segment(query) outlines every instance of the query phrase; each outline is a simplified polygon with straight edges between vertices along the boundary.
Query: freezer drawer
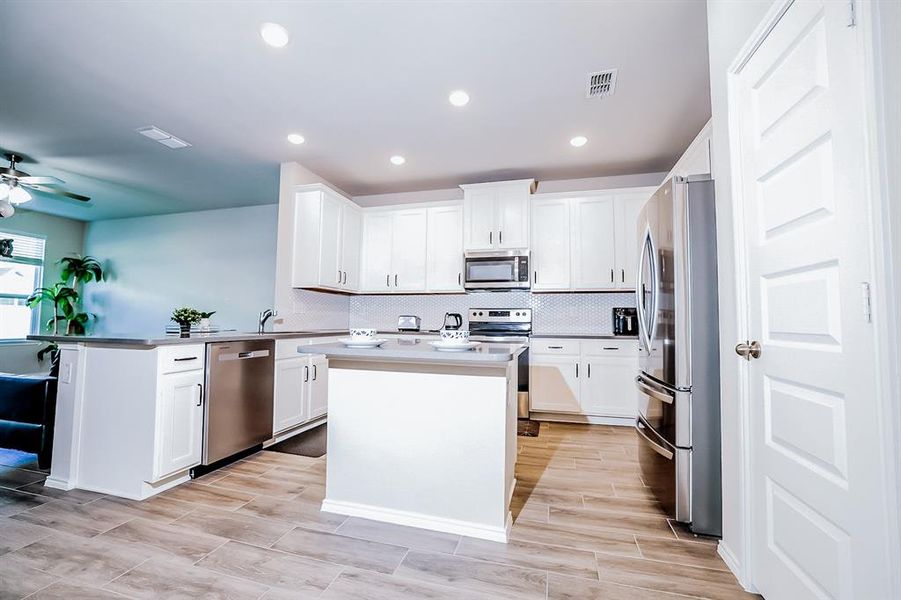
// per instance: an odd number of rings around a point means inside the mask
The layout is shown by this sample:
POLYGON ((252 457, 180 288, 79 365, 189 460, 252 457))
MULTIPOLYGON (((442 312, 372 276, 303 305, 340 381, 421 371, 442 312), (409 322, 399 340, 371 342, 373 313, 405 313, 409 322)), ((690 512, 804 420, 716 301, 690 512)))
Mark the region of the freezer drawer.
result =
POLYGON ((646 485, 652 489, 657 499, 667 513, 678 521, 691 523, 691 496, 692 474, 691 463, 692 453, 691 449, 678 448, 670 444, 652 429, 640 416, 635 425, 639 441, 639 461, 642 479, 646 485))
POLYGON ((638 414, 661 436, 671 445, 686 448, 692 446, 692 394, 687 391, 677 391, 667 387, 642 372, 635 379, 635 385, 639 392, 638 399, 638 414))

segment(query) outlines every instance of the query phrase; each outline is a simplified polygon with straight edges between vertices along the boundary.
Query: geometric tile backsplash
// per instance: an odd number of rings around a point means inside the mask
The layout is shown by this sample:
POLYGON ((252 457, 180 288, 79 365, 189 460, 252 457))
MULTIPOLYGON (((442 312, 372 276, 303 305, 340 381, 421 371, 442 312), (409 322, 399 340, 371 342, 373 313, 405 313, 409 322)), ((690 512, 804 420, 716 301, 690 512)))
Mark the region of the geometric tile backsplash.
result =
POLYGON ((441 326, 446 312, 461 313, 465 321, 470 308, 477 307, 498 308, 533 308, 533 332, 544 334, 583 334, 612 335, 612 308, 617 307, 633 307, 635 303, 634 293, 567 293, 543 294, 520 291, 435 295, 367 295, 351 296, 349 302, 349 327, 371 327, 383 330, 395 330, 398 315, 405 314, 419 315, 422 319, 422 330, 435 329, 441 326))

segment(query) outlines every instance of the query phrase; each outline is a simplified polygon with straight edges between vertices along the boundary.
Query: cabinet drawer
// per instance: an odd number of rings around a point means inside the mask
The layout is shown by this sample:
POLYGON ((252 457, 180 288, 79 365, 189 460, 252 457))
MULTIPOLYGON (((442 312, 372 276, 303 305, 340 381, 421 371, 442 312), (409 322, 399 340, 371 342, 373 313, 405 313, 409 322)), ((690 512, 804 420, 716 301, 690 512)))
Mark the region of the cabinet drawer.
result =
POLYGON ((275 360, 279 359, 297 357, 299 353, 297 351, 297 346, 308 345, 308 338, 293 338, 291 339, 280 339, 275 341, 275 360))
POLYGON ((637 340, 617 340, 604 339, 600 340, 585 340, 581 341, 581 354, 586 357, 634 358, 637 358, 638 352, 637 340))
POLYGON ((530 354, 563 355, 579 355, 580 351, 579 340, 558 338, 532 338, 530 341, 530 354))
POLYGON ((159 348, 158 352, 159 368, 159 373, 172 373, 204 369, 205 363, 205 344, 192 344, 190 345, 180 345, 164 347, 159 348))

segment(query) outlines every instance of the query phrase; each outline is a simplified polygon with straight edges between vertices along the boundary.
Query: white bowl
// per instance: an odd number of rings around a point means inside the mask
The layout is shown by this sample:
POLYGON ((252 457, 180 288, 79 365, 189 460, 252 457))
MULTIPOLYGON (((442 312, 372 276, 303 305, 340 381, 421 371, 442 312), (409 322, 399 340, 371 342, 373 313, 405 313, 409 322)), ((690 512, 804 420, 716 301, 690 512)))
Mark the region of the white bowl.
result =
POLYGON ((376 329, 368 328, 351 328, 350 331, 350 336, 357 340, 369 340, 374 338, 376 334, 376 329))
POLYGON ((447 343, 454 343, 461 344, 469 341, 470 331, 461 329, 455 330, 442 329, 440 332, 441 341, 447 343))

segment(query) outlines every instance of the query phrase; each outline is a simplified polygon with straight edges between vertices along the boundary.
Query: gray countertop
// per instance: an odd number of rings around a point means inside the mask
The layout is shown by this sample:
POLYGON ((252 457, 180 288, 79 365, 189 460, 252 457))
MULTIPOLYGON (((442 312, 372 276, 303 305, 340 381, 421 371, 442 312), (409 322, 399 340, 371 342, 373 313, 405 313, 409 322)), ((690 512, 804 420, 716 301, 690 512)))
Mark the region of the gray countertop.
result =
POLYGON ((485 342, 471 350, 464 352, 450 352, 437 350, 425 340, 402 340, 388 340, 380 346, 372 349, 348 348, 340 343, 315 344, 298 348, 299 353, 324 354, 329 358, 379 361, 386 362, 474 363, 493 364, 508 362, 515 359, 526 347, 522 344, 491 343, 485 342))
POLYGON ((559 338, 582 339, 598 339, 621 340, 637 340, 638 336, 616 335, 605 335, 583 334, 561 333, 532 333, 530 337, 533 338, 559 338))
POLYGON ((29 335, 28 340, 49 341, 60 343, 75 343, 104 345, 142 346, 151 347, 171 345, 256 340, 270 340, 329 336, 347 334, 347 330, 320 330, 318 331, 268 332, 262 334, 245 332, 192 333, 190 337, 183 338, 176 334, 170 335, 155 333, 108 334, 76 336, 52 335, 29 335))

